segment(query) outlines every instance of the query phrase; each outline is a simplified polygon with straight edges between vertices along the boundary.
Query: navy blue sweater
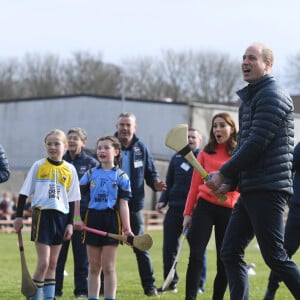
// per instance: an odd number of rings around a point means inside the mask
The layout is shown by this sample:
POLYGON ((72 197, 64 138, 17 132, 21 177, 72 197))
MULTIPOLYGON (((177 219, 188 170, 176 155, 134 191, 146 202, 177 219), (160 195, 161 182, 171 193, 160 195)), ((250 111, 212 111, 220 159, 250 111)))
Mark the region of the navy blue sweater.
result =
MULTIPOLYGON (((77 155, 76 155, 74 161, 70 156, 69 151, 67 151, 63 157, 63 159, 72 164, 73 164, 77 172, 79 180, 82 176, 83 176, 85 172, 94 167, 98 165, 99 163, 96 159, 91 156, 88 155, 83 151, 77 155)), ((80 213, 82 218, 84 218, 84 215, 86 210, 88 206, 89 198, 89 194, 83 194, 82 192, 81 196, 80 207, 80 213)))
POLYGON ((9 179, 10 173, 9 165, 5 150, 4 149, 2 145, 0 143, 0 183, 7 181, 9 179))
MULTIPOLYGON (((184 209, 187 197, 190 187, 190 185, 193 173, 193 168, 186 160, 182 155, 176 153, 172 157, 168 169, 167 173, 166 178, 167 189, 162 192, 159 202, 163 202, 165 205, 169 204, 169 207, 183 211, 184 209)), ((196 158, 200 150, 201 149, 197 149, 197 150, 193 152, 196 158)))
MULTIPOLYGON (((154 187, 155 180, 159 178, 158 172, 156 170, 152 156, 146 145, 142 142, 134 135, 130 146, 126 148, 122 147, 122 150, 130 151, 130 180, 131 184, 132 196, 128 204, 131 211, 136 212, 143 209, 144 205, 145 196, 144 185, 144 181, 155 192, 155 185, 154 187)), ((117 136, 117 132, 115 135, 117 136)))

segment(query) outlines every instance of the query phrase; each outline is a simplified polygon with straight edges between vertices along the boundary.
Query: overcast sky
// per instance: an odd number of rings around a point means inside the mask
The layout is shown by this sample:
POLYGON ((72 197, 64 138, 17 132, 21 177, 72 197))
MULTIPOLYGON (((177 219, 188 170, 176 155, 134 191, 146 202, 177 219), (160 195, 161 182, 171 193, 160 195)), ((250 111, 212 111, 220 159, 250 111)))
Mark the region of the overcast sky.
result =
POLYGON ((234 58, 240 59, 246 47, 254 41, 264 42, 274 50, 275 58, 274 71, 280 78, 288 68, 286 59, 300 52, 300 0, 294 0, 279 1, 273 0, 254 0, 250 1, 232 0, 100 0, 0 0, 1 5, 0 32, 0 59, 16 57, 23 57, 25 53, 56 54, 63 57, 68 57, 76 51, 88 51, 95 54, 101 53, 104 61, 121 64, 124 59, 160 55, 162 50, 168 50, 183 51, 191 49, 197 51, 214 51, 228 54, 234 58))

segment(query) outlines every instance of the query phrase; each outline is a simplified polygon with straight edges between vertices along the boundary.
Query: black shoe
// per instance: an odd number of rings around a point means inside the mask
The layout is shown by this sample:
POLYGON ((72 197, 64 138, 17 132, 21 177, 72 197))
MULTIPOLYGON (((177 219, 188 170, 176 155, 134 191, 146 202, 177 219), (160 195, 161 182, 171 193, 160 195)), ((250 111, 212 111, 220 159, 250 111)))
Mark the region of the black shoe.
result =
POLYGON ((102 285, 101 286, 99 293, 99 296, 104 296, 104 289, 102 285))
POLYGON ((159 293, 166 293, 164 292, 177 293, 178 291, 176 285, 170 285, 170 286, 166 288, 163 290, 162 287, 158 288, 157 291, 159 293))
POLYGON ((55 291, 55 297, 62 297, 63 293, 58 291, 55 291))
POLYGON ((153 288, 148 289, 145 293, 146 296, 151 297, 160 297, 160 294, 159 296, 157 289, 155 287, 151 287, 153 288))
POLYGON ((263 299, 264 300, 274 300, 275 296, 275 291, 270 291, 272 290, 267 289, 267 291, 263 299))

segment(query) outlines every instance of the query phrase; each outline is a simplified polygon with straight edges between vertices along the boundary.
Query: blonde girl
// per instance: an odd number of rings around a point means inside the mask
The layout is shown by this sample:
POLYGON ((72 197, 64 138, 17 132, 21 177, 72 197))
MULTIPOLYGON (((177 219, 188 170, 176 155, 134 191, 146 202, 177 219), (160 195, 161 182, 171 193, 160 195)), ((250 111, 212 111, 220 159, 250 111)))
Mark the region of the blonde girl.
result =
POLYGON ((67 147, 67 141, 65 133, 57 128, 48 132, 44 140, 46 151, 48 156, 35 162, 29 171, 19 194, 16 216, 14 223, 14 228, 18 232, 23 228, 23 212, 26 201, 28 197, 32 197, 32 210, 33 208, 32 220, 31 241, 34 241, 37 254, 37 265, 33 276, 33 280, 38 288, 36 295, 28 299, 33 300, 39 300, 43 291, 43 299, 54 299, 55 289, 55 273, 57 261, 63 240, 69 240, 73 233, 73 226, 74 204, 76 200, 79 205, 80 197, 80 191, 77 173, 74 167, 62 159, 67 147))

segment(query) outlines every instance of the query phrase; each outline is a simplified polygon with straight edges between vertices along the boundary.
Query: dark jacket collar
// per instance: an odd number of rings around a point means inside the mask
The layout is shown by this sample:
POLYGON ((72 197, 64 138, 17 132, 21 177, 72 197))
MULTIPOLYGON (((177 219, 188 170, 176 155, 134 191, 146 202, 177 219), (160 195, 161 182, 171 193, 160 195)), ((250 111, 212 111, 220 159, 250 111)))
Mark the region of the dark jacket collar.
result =
MULTIPOLYGON (((129 146, 127 147, 125 147, 122 145, 121 144, 122 150, 128 149, 127 150, 131 149, 134 144, 139 141, 139 138, 134 134, 131 142, 129 146)), ((117 137, 118 137, 118 132, 115 132, 114 136, 117 137)))
POLYGON ((257 92, 263 89, 263 87, 264 87, 273 82, 275 82, 275 79, 273 75, 269 74, 267 74, 253 82, 254 83, 250 83, 245 87, 238 91, 237 90, 237 95, 239 96, 242 101, 246 102, 250 100, 257 92))
POLYGON ((66 159, 68 161, 75 160, 79 158, 82 158, 84 154, 83 150, 82 149, 80 153, 76 155, 74 159, 71 158, 70 153, 68 150, 64 155, 64 159, 66 159))

